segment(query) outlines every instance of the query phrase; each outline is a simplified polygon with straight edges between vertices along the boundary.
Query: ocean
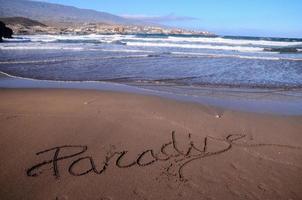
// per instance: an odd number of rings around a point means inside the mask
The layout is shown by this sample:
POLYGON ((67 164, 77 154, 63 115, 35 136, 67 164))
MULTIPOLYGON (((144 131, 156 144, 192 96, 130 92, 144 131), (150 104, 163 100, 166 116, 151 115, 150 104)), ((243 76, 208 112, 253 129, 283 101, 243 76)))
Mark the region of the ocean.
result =
POLYGON ((68 35, 33 35, 31 36, 18 36, 13 39, 9 39, 4 43, 0 44, 0 71, 15 76, 37 79, 48 80, 75 81, 106 81, 133 84, 181 85, 192 86, 201 86, 208 85, 215 86, 265 88, 302 88, 302 39, 290 39, 243 37, 209 37, 166 35, 84 35, 80 36, 68 35))
MULTIPOLYGON (((288 111, 302 113, 301 107, 302 97, 302 39, 282 38, 236 37, 229 36, 221 37, 186 36, 178 35, 144 35, 31 35, 17 36, 12 39, 4 39, 5 43, 0 43, 0 72, 7 76, 35 80, 48 80, 52 82, 49 87, 62 87, 61 82, 74 84, 65 87, 88 88, 95 88, 104 87, 104 83, 111 83, 138 88, 154 92, 187 96, 197 99, 206 98, 215 94, 215 99, 206 99, 206 103, 214 104, 219 106, 232 103, 239 99, 262 99, 269 94, 269 100, 259 109, 268 109, 272 104, 272 100, 279 100, 271 110, 279 108, 286 112, 288 111), (229 103, 218 103, 227 95, 232 97, 229 103), (286 98, 282 107, 279 103, 281 96, 286 98), (96 86, 89 83, 101 83, 96 86), (294 103, 290 109, 289 103, 294 103)), ((10 87, 11 82, 2 82, 0 87, 10 87)), ((249 106, 238 101, 238 105, 232 106, 237 108, 239 103, 244 109, 249 106)), ((21 87, 32 83, 24 82, 18 82, 21 87)), ((251 111, 259 107, 259 103, 252 106, 251 111)))

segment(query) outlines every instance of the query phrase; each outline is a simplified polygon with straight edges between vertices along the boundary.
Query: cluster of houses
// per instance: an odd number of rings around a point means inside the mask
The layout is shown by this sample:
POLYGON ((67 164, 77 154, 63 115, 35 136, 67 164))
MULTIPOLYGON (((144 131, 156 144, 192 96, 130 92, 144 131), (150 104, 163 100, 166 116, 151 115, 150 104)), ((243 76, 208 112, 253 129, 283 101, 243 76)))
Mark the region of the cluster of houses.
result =
POLYGON ((146 26, 124 25, 111 25, 105 24, 89 23, 80 24, 76 25, 62 27, 48 26, 41 26, 37 25, 33 26, 25 26, 21 24, 15 24, 12 26, 10 26, 14 31, 15 34, 162 34, 197 35, 212 35, 211 33, 207 32, 195 31, 187 30, 176 28, 165 28, 153 26, 146 26))

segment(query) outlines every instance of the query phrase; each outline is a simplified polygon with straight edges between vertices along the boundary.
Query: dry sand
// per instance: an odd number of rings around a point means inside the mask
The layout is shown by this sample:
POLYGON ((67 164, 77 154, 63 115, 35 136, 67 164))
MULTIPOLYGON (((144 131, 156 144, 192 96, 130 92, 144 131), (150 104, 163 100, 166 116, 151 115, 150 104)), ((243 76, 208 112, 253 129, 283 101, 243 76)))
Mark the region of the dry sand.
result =
POLYGON ((0 199, 93 199, 97 200, 168 199, 296 199, 302 199, 302 117, 276 116, 234 112, 200 105, 174 101, 150 96, 144 96, 122 93, 81 90, 35 89, 0 89, 0 96, 0 156, 1 160, 0 167, 0 199))

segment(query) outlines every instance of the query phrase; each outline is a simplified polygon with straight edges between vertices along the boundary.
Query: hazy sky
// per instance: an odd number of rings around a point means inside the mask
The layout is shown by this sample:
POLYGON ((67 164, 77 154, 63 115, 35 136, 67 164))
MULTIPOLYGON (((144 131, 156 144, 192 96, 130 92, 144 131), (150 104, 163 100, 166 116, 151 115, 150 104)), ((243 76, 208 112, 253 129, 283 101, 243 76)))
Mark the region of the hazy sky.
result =
POLYGON ((302 0, 44 0, 44 1, 68 5, 72 5, 81 8, 88 8, 124 16, 148 19, 168 25, 178 26, 187 28, 208 30, 223 35, 245 35, 268 36, 291 37, 297 37, 302 38, 302 0))

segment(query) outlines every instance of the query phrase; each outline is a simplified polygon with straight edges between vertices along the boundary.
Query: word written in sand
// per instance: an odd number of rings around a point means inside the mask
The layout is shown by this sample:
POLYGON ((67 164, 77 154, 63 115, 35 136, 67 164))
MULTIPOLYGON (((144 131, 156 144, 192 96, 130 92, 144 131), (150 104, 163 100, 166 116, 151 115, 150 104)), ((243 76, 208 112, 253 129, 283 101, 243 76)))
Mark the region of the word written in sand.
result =
POLYGON ((201 160, 205 158, 225 153, 230 150, 234 146, 248 147, 271 146, 275 146, 296 149, 301 149, 301 147, 297 147, 285 145, 273 144, 250 144, 237 142, 246 137, 246 135, 240 134, 231 134, 223 138, 217 138, 210 136, 208 136, 202 139, 202 145, 197 146, 191 138, 191 134, 188 134, 188 140, 185 149, 182 144, 182 150, 177 142, 175 131, 173 131, 171 135, 171 140, 168 142, 163 144, 157 154, 153 149, 148 149, 140 152, 134 160, 126 163, 126 158, 128 151, 124 150, 107 153, 103 162, 100 166, 96 164, 92 156, 85 155, 88 149, 88 146, 82 145, 65 145, 52 148, 36 153, 36 155, 40 155, 49 152, 53 153, 50 159, 39 163, 26 170, 27 177, 38 177, 42 172, 42 167, 51 167, 53 171, 53 175, 56 179, 60 177, 60 170, 59 166, 60 162, 67 160, 71 163, 68 168, 69 174, 73 176, 83 176, 92 173, 100 175, 106 171, 114 162, 116 167, 120 168, 141 167, 152 165, 158 162, 170 162, 170 164, 166 171, 171 169, 173 165, 176 170, 175 175, 182 181, 186 180, 184 177, 183 172, 184 168, 189 164, 195 161, 201 160), (82 166, 85 164, 85 168, 76 166, 82 166), (65 152, 73 152, 68 154, 65 152))

